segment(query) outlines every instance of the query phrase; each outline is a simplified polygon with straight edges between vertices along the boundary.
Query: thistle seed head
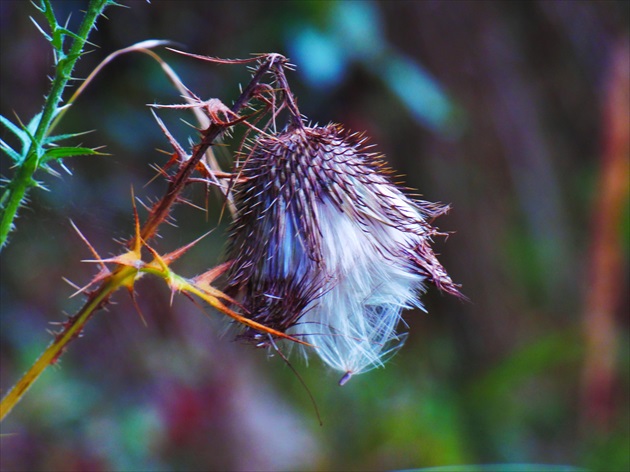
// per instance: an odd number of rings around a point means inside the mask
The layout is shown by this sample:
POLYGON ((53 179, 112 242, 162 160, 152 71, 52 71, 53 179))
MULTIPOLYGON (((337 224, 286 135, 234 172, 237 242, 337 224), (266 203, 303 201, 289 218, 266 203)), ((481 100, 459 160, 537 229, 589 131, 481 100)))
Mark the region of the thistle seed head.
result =
MULTIPOLYGON (((317 347, 315 351, 325 363, 344 373, 344 382, 352 375, 383 365, 384 360, 402 346, 405 336, 397 333, 402 310, 421 306, 418 296, 426 279, 447 293, 458 295, 458 291, 431 249, 432 236, 439 234, 428 222, 447 211, 448 207, 410 199, 392 182, 380 156, 367 151, 362 135, 349 133, 339 126, 331 124, 325 127, 293 127, 278 135, 257 139, 251 153, 239 170, 243 180, 234 188, 237 216, 232 226, 228 257, 235 260, 228 278, 228 290, 237 294, 249 317, 269 327, 296 336, 317 347)), ((247 330, 241 337, 260 341, 261 336, 247 330)))

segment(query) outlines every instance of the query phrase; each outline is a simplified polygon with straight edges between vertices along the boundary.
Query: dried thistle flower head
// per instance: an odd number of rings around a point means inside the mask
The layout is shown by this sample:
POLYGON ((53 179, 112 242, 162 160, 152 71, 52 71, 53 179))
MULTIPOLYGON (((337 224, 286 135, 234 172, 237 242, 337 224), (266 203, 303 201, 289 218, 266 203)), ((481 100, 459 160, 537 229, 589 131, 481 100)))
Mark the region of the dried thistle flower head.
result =
MULTIPOLYGON (((458 291, 431 249, 431 238, 438 233, 428 222, 447 211, 448 207, 410 199, 391 182, 389 172, 378 155, 369 152, 361 135, 349 133, 340 126, 331 124, 325 127, 292 126, 282 134, 257 139, 250 155, 240 170, 242 181, 235 188, 236 219, 232 227, 229 257, 234 260, 227 288, 238 293, 242 304, 252 319, 267 326, 297 336, 316 347, 315 351, 326 364, 344 373, 341 384, 352 376, 379 366, 402 346, 406 335, 397 332, 402 310, 421 306, 419 298, 425 279, 446 292, 457 295, 458 291)), ((265 344, 265 336, 249 330, 241 336, 265 344)))

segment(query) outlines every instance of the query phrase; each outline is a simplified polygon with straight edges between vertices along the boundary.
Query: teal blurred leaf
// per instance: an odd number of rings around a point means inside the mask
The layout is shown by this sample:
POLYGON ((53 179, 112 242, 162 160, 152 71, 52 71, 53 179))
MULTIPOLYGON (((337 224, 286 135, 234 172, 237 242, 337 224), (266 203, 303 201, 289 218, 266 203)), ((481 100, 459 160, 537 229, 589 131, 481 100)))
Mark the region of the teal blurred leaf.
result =
POLYGON ((345 55, 334 38, 311 27, 304 27, 292 34, 291 49, 291 55, 300 58, 299 69, 310 86, 321 89, 335 85, 342 79, 346 66, 346 60, 345 55))
POLYGON ((350 62, 358 63, 375 76, 381 79, 396 96, 418 124, 444 135, 452 135, 460 132, 460 113, 437 80, 415 60, 406 56, 388 42, 383 32, 381 11, 375 2, 336 2, 329 8, 327 26, 324 30, 308 25, 292 29, 288 37, 289 50, 299 66, 298 70, 312 87, 327 91, 341 82, 350 62))
POLYGON ((357 59, 369 61, 386 53, 385 49, 386 41, 383 29, 380 10, 376 4, 371 2, 337 2, 331 10, 330 17, 332 35, 337 38, 348 56, 357 59))
POLYGON ((450 101, 437 81, 423 68, 416 61, 401 55, 395 55, 388 58, 384 63, 382 71, 384 81, 410 112, 416 121, 435 131, 443 131, 447 129, 449 123, 452 119, 454 109, 450 101))

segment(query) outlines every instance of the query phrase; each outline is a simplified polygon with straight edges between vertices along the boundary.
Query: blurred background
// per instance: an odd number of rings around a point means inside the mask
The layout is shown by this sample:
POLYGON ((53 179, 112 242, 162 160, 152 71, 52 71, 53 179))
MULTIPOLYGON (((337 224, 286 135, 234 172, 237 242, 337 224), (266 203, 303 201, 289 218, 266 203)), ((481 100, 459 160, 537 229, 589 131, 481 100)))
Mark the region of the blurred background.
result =
MULTIPOLYGON (((173 300, 161 280, 145 277, 136 288, 146 328, 126 293, 118 293, 108 310, 97 313, 57 366, 49 369, 2 424, 1 470, 382 470, 470 464, 535 463, 570 465, 595 470, 629 470, 630 460, 628 244, 630 240, 628 198, 629 69, 629 2, 553 1, 275 2, 121 1, 130 8, 109 8, 90 39, 97 47, 79 62, 74 76, 85 77, 109 53, 147 38, 169 39, 193 53, 229 58, 274 51, 289 56, 298 69, 288 75, 302 112, 320 125, 333 121, 367 133, 409 187, 418 188, 424 199, 452 204, 452 212, 435 223, 451 237, 435 242, 443 264, 471 301, 462 303, 431 288, 423 299, 429 313, 406 312, 410 333, 406 346, 385 367, 359 376, 340 388, 337 376, 315 359, 307 366, 294 355, 293 363, 315 397, 324 424, 320 426, 306 390, 280 358, 234 341, 222 316, 207 309, 208 317, 182 295, 173 300)), ((85 285, 98 269, 80 260, 93 258, 70 225, 72 219, 103 257, 117 253, 132 231, 131 187, 145 202, 160 196, 166 187, 150 165, 163 165, 169 158, 156 149, 170 149, 145 104, 182 102, 153 59, 136 52, 117 59, 102 72, 66 116, 59 132, 95 131, 74 141, 89 146, 104 145, 109 156, 66 159, 73 176, 39 175, 51 191, 33 191, 1 260, 0 385, 3 396, 50 342, 48 327, 82 305, 62 276, 85 285)), ((41 18, 29 2, 4 0, 0 1, 1 114, 27 122, 41 108, 51 72, 51 51, 28 17, 41 18)), ((227 218, 219 221, 222 200, 211 192, 207 213, 180 205, 174 212, 178 227, 164 227, 155 246, 164 253, 217 228, 173 267, 182 275, 193 276, 217 264, 225 247, 227 218)), ((158 50, 194 93, 231 104, 250 76, 245 66, 209 64, 158 50)), ((182 121, 195 122, 190 112, 160 109, 159 114, 183 144, 196 133, 182 121)), ((76 29, 85 1, 56 1, 57 15, 76 29)), ((190 200, 203 207, 207 203, 203 188, 190 189, 190 200)), ((221 156, 226 162, 238 141, 229 141, 221 156)), ((3 177, 12 175, 5 156, 1 157, 3 177)))

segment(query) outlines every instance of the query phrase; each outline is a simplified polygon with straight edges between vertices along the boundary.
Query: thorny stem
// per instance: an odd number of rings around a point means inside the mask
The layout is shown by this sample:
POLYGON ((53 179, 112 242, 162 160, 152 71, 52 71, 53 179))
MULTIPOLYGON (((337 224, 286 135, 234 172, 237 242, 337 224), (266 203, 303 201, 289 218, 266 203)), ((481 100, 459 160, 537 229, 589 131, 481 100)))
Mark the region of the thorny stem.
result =
POLYGON ((0 421, 2 421, 47 367, 56 361, 70 341, 79 335, 84 326, 95 310, 103 306, 114 291, 127 279, 135 273, 135 268, 124 267, 110 276, 90 297, 88 301, 78 313, 67 322, 64 328, 55 338, 43 353, 4 398, 0 404, 0 421))
MULTIPOLYGON (((17 212, 25 197, 28 189, 34 185, 33 175, 39 166, 41 155, 41 142, 50 130, 50 125, 56 114, 67 84, 70 79, 75 64, 81 55, 89 34, 94 27, 97 19, 103 12, 110 0, 92 0, 89 4, 84 18, 68 52, 56 65, 54 78, 42 112, 41 118, 35 131, 25 159, 3 193, 0 205, 0 251, 5 244, 8 236, 12 228, 17 212)), ((45 0, 43 5, 52 15, 52 7, 49 0, 45 0)))
MULTIPOLYGON (((72 339, 79 335, 84 326, 98 308, 102 308, 108 301, 110 297, 136 273, 137 269, 126 266, 118 266, 89 297, 86 303, 77 314, 68 320, 61 331, 43 353, 2 400, 0 404, 0 421, 2 421, 49 365, 55 362, 72 339)), ((195 149, 192 157, 186 161, 170 183, 163 198, 155 204, 140 232, 141 240, 146 241, 155 235, 158 227, 167 217, 172 207, 201 158, 217 137, 230 126, 213 122, 204 132, 202 141, 195 149)), ((257 88, 265 74, 273 70, 283 78, 282 68, 287 59, 278 54, 269 54, 264 59, 250 81, 234 104, 231 109, 235 114, 245 107, 254 96, 257 88)), ((288 106, 297 109, 294 103, 288 106)))
MULTIPOLYGON (((226 130, 227 126, 213 122, 204 133, 202 141, 195 149, 191 158, 187 160, 175 177, 171 181, 163 198, 155 204, 141 231, 141 238, 146 241, 153 237, 158 227, 167 217, 171 207, 176 201, 180 193, 188 181, 192 173, 207 150, 221 133, 226 130)), ((258 69, 231 109, 236 115, 251 99, 264 74, 268 72, 274 67, 281 67, 284 57, 276 54, 270 54, 258 69), (281 63, 276 65, 277 61, 281 63)))

